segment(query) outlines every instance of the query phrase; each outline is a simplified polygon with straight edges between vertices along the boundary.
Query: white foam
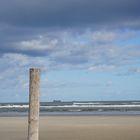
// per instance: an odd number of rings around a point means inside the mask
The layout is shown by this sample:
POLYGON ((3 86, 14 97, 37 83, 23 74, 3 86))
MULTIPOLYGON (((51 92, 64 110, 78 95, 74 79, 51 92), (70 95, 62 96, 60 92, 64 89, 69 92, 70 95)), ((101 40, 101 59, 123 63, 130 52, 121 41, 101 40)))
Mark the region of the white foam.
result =
POLYGON ((77 105, 73 104, 75 105, 71 105, 57 106, 40 106, 43 108, 72 108, 70 107, 75 108, 89 108, 87 107, 92 108, 129 108, 140 107, 140 105, 77 105))
POLYGON ((28 108, 30 106, 26 105, 7 105, 3 106, 0 106, 0 108, 28 108))
MULTIPOLYGON (((140 107, 140 105, 131 105, 133 104, 129 105, 106 105, 92 104, 79 104, 81 105, 77 104, 72 104, 74 105, 66 105, 52 106, 40 106, 40 108, 49 108, 47 109, 54 108, 131 108, 140 107)), ((3 106, 0 106, 0 108, 27 108, 30 106, 28 105, 7 105, 3 106)))

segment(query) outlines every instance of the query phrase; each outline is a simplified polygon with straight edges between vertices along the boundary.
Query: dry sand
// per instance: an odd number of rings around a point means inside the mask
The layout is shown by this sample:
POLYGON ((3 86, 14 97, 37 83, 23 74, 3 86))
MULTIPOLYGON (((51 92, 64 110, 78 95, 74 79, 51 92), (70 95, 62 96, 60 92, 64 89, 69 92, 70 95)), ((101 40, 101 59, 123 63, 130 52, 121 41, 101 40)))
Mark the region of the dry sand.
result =
MULTIPOLYGON (((140 140, 140 117, 138 116, 89 116, 91 117, 84 116, 78 117, 80 116, 72 117, 68 116, 62 117, 56 117, 52 116, 54 117, 41 117, 40 120, 40 140, 140 140)), ((0 140, 27 140, 27 118, 23 117, 8 117, 6 118, 0 117, 0 140)))

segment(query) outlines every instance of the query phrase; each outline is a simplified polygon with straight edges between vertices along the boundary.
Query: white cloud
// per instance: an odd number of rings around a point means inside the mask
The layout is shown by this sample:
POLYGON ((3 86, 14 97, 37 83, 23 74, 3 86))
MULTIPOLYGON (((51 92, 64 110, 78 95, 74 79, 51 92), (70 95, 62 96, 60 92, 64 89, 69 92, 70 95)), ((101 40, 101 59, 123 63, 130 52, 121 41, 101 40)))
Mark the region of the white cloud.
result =
MULTIPOLYGON (((42 69, 42 71, 50 69, 49 68, 49 61, 48 63, 47 59, 40 57, 33 57, 21 54, 13 53, 7 53, 2 56, 0 60, 0 65, 4 67, 0 69, 0 79, 3 80, 4 80, 5 85, 11 87, 13 85, 14 88, 19 87, 26 87, 28 82, 28 77, 27 75, 29 68, 34 67, 38 67, 42 69)), ((2 83, 1 85, 0 83, 0 87, 3 87, 2 83)))
POLYGON ((99 32, 94 32, 93 35, 93 40, 96 42, 110 42, 116 39, 117 38, 117 34, 116 34, 113 32, 103 32, 97 31, 99 32))
POLYGON ((94 42, 97 43, 110 43, 114 41, 123 40, 124 40, 135 37, 136 35, 136 33, 132 31, 128 31, 122 32, 118 31, 114 32, 116 31, 112 32, 114 31, 95 31, 97 32, 93 32, 92 37, 94 42))
POLYGON ((95 65, 88 68, 89 71, 100 72, 108 72, 113 70, 114 68, 115 70, 115 66, 113 65, 108 65, 102 64, 104 65, 95 65))
POLYGON ((2 59, 5 61, 7 61, 7 63, 11 63, 13 65, 22 66, 26 66, 30 63, 29 59, 30 57, 26 55, 15 53, 7 53, 5 54, 4 54, 2 59))
POLYGON ((38 38, 40 39, 32 40, 22 41, 16 44, 17 45, 17 49, 21 50, 25 50, 30 51, 30 50, 37 51, 42 51, 55 49, 52 47, 55 47, 57 45, 58 41, 59 40, 55 39, 49 40, 47 37, 44 41, 44 37, 42 36, 40 37, 38 38))

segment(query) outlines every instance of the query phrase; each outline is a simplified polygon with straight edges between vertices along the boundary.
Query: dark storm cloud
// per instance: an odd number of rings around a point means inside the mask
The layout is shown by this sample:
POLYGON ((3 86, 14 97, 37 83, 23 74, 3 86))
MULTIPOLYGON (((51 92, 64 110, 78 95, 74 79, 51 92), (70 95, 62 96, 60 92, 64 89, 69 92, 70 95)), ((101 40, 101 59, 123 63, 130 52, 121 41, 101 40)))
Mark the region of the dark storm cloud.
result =
POLYGON ((11 24, 17 26, 36 26, 40 27, 43 26, 48 27, 53 26, 64 27, 89 25, 96 26, 98 25, 103 26, 108 24, 118 26, 125 23, 131 26, 132 22, 136 22, 134 26, 139 26, 136 24, 140 19, 140 1, 138 0, 104 0, 31 0, 27 1, 23 0, 7 0, 3 1, 0 1, 0 21, 4 23, 11 24))
MULTIPOLYGON (((96 30, 104 28, 139 28, 140 24, 140 1, 138 0, 94 0, 28 0, 30 1, 24 0, 5 0, 0 2, 0 55, 6 53, 20 53, 29 55, 34 56, 43 56, 50 55, 52 51, 56 51, 54 46, 53 50, 48 49, 50 45, 50 49, 53 44, 48 44, 52 39, 56 39, 59 43, 55 45, 60 47, 59 49, 68 44, 62 41, 64 37, 68 39, 70 37, 57 33, 57 30, 67 32, 74 30, 74 34, 81 31, 82 29, 85 30, 89 28, 92 30, 96 29, 96 30), (36 37, 48 33, 53 32, 52 37, 51 34, 45 38, 49 38, 48 41, 44 41, 42 45, 42 43, 35 44, 32 40, 40 40, 36 37), (36 48, 39 47, 41 48, 40 50, 36 48), (24 45, 21 43, 26 42, 24 45), (37 47, 32 47, 36 45, 37 47), (30 44, 31 46, 27 45, 30 44)), ((81 62, 82 59, 85 64, 88 59, 84 59, 76 56, 77 60, 75 63, 81 62)), ((68 58, 64 60, 67 62, 75 62, 68 58)), ((63 58, 62 56, 57 59, 60 60, 63 58)))

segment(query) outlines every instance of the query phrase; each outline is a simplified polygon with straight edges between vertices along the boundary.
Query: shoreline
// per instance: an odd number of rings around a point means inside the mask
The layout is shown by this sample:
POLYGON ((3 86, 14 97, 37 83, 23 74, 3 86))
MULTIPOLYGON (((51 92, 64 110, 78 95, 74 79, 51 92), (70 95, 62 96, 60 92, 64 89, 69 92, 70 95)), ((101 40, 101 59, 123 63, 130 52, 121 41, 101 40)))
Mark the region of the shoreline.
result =
MULTIPOLYGON (((87 112, 40 112, 40 117, 51 116, 69 116, 67 117, 72 116, 140 116, 140 111, 123 111, 125 112, 121 111, 123 112, 117 111, 91 111, 87 112)), ((0 112, 0 117, 26 117, 28 116, 28 112, 0 112)))

